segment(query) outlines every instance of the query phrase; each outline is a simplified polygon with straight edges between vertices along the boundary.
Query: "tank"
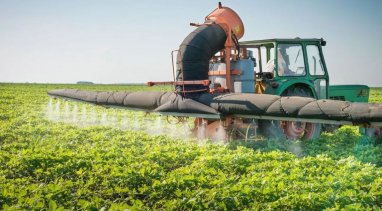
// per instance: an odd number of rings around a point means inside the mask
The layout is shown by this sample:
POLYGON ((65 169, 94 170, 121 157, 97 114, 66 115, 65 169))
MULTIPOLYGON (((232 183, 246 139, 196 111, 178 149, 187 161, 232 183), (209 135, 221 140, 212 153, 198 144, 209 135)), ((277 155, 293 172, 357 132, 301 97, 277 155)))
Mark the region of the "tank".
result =
POLYGON ((233 78, 234 92, 237 93, 255 93, 255 81, 254 62, 249 59, 246 59, 237 61, 231 63, 231 69, 234 70, 240 70, 242 74, 238 75, 234 75, 233 78))
POLYGON ((231 9, 227 7, 222 6, 219 3, 219 7, 209 14, 205 19, 207 21, 212 21, 216 23, 221 25, 225 30, 229 30, 226 27, 228 26, 230 30, 232 30, 238 39, 242 38, 244 34, 244 25, 240 17, 236 12, 231 9))
MULTIPOLYGON (((255 93, 255 78, 254 65, 253 60, 247 59, 236 61, 231 63, 231 71, 238 70, 242 73, 239 75, 233 75, 233 82, 234 88, 233 92, 240 93, 255 93)), ((209 79, 211 82, 211 88, 218 87, 220 86, 226 88, 226 75, 209 75, 209 79)), ((217 63, 210 63, 209 71, 218 71, 225 72, 226 68, 226 64, 219 62, 217 63)))

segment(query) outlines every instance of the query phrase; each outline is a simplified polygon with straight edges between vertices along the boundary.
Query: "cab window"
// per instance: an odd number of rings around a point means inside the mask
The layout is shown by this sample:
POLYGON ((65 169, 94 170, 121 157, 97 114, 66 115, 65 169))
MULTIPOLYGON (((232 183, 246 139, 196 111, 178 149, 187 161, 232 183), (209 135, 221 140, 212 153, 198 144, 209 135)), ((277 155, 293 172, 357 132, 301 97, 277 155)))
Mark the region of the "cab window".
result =
POLYGON ((314 45, 308 45, 306 49, 307 49, 307 53, 309 66, 309 71, 310 75, 325 75, 325 71, 324 70, 322 61, 320 55, 318 46, 314 45))
POLYGON ((277 48, 277 61, 278 59, 277 65, 278 75, 281 76, 301 76, 306 75, 302 46, 298 44, 279 44, 277 48))
POLYGON ((265 72, 273 72, 274 70, 274 45, 272 44, 268 44, 266 45, 261 47, 260 49, 261 49, 262 67, 262 71, 265 72))

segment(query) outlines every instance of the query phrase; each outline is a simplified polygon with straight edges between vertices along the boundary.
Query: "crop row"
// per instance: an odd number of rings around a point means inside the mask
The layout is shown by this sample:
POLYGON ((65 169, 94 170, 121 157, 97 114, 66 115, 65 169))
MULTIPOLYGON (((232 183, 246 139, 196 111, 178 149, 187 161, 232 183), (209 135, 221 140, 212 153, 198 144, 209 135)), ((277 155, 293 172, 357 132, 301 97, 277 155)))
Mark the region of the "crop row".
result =
MULTIPOLYGON (((61 85, 0 85, 0 206, 4 209, 64 209, 68 208, 81 209, 154 209, 282 209, 286 210, 295 209, 311 210, 324 209, 378 209, 382 207, 382 147, 378 141, 369 139, 361 135, 356 127, 343 127, 333 134, 328 133, 311 142, 292 142, 280 140, 261 140, 249 142, 238 141, 223 145, 205 143, 189 138, 175 138, 165 135, 153 135, 131 129, 135 127, 123 128, 115 124, 74 124, 72 116, 65 119, 65 113, 50 119, 48 113, 49 100, 46 94, 46 90, 64 87, 61 85)), ((108 117, 115 115, 118 120, 124 115, 136 118, 144 125, 149 123, 145 122, 145 118, 152 118, 153 122, 157 118, 144 116, 145 115, 94 107, 98 119, 106 112, 108 117)), ((112 89, 117 90, 126 89, 126 86, 75 86, 86 89, 112 89)), ((137 86, 127 88, 134 90, 144 89, 137 86)), ((61 103, 60 110, 65 110, 61 103)))

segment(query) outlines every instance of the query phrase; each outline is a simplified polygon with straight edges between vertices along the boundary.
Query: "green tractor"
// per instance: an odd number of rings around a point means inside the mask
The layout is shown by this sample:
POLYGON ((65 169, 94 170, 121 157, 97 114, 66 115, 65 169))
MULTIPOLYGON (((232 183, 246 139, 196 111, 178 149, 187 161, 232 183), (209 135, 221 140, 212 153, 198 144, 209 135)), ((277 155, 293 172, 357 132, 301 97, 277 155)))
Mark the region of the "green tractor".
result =
MULTIPOLYGON (((322 39, 304 39, 296 38, 294 39, 278 39, 258 40, 241 42, 242 56, 252 59, 255 63, 256 81, 256 93, 261 94, 270 94, 284 96, 297 96, 310 97, 318 99, 330 99, 354 102, 368 102, 369 94, 369 87, 365 85, 329 85, 329 76, 321 47, 326 45, 326 41, 322 39)), ((318 137, 322 130, 332 131, 340 126, 335 125, 315 123, 294 122, 290 121, 264 120, 259 125, 263 133, 270 137, 276 137, 285 136, 291 139, 302 138, 309 139, 318 137)), ((366 132, 371 135, 375 133, 371 127, 366 132)))

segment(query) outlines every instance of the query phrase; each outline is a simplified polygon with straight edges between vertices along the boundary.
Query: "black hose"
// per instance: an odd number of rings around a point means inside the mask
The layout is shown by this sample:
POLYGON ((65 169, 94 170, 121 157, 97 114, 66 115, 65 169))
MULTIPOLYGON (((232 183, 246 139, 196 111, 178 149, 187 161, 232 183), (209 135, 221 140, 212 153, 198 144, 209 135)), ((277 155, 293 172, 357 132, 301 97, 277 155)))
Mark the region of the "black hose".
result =
MULTIPOLYGON (((224 30, 219 25, 215 24, 206 24, 200 26, 188 35, 180 45, 179 50, 177 57, 177 81, 181 81, 208 80, 209 62, 212 57, 220 50, 224 48, 224 46, 227 36, 224 30)), ((207 90, 205 86, 201 85, 177 85, 177 91, 182 94, 186 91, 187 93, 187 97, 192 97, 192 93, 194 90, 197 96, 201 93, 197 90, 207 90)))

